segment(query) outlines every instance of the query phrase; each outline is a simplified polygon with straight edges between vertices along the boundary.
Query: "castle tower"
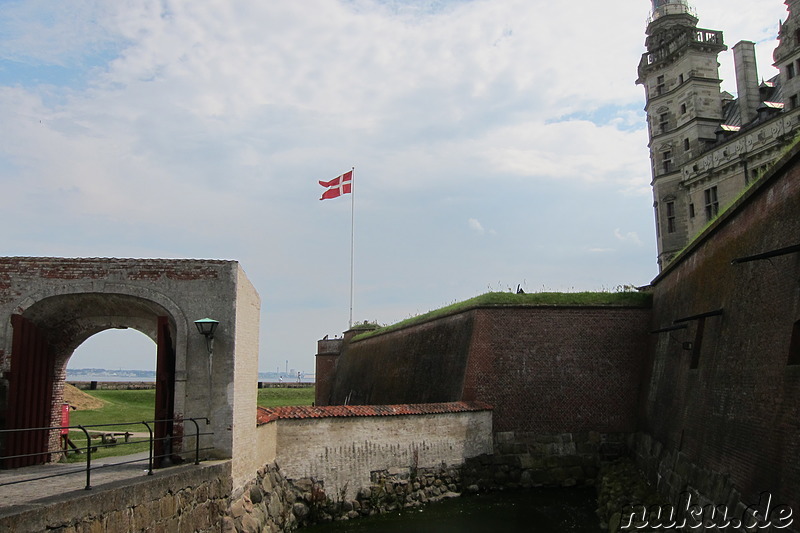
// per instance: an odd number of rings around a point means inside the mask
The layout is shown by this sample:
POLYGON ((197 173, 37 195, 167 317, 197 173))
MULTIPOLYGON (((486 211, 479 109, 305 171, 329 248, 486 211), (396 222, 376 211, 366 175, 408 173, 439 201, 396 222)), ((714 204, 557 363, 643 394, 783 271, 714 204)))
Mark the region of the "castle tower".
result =
POLYGON ((723 96, 721 92, 717 58, 719 53, 727 49, 721 31, 697 28, 698 18, 687 0, 652 0, 653 11, 646 30, 646 50, 639 63, 637 84, 644 85, 649 136, 659 267, 663 267, 689 240, 689 218, 694 216, 693 208, 682 185, 683 176, 681 167, 707 149, 708 145, 716 141, 716 132, 723 120, 723 96))
POLYGON ((800 16, 800 0, 787 0, 783 3, 787 5, 790 14, 786 22, 780 25, 779 34, 779 45, 773 52, 774 66, 780 70, 785 107, 788 111, 800 107, 800 66, 800 16))

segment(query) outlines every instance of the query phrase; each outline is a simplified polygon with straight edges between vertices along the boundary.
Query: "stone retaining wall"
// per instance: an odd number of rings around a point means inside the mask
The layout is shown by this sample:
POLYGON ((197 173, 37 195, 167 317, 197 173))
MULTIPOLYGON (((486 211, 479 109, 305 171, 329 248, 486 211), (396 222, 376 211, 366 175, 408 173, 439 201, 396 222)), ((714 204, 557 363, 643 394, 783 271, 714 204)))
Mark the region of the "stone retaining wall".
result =
POLYGON ((273 464, 259 471, 257 478, 244 489, 232 502, 229 516, 224 517, 222 532, 265 532, 275 533, 293 530, 300 527, 337 520, 348 520, 415 507, 449 498, 459 497, 461 490, 460 471, 458 467, 431 468, 425 469, 396 468, 373 472, 370 484, 357 490, 357 497, 348 499, 343 492, 326 492, 324 480, 306 478, 288 482, 278 467, 273 464))
POLYGON ((222 518, 227 512, 231 491, 231 462, 226 461, 183 468, 167 475, 147 476, 116 482, 93 491, 72 491, 62 496, 44 499, 10 509, 0 510, 0 533, 46 531, 56 533, 75 533, 92 532, 117 533, 155 531, 181 532, 188 531, 203 533, 217 532, 222 518))
POLYGON ((327 493, 341 494, 340 500, 353 500, 360 488, 369 485, 373 472, 399 468, 436 468, 442 465, 461 465, 468 458, 492 452, 492 412, 485 404, 461 402, 454 403, 380 406, 289 407, 259 410, 261 438, 259 448, 271 447, 270 438, 274 439, 275 459, 264 456, 265 462, 276 461, 287 479, 294 481, 304 479, 324 480, 327 493), (275 426, 276 430, 272 436, 266 434, 266 429, 275 426))
POLYGON ((616 458, 626 453, 625 434, 603 434, 595 432, 562 433, 558 434, 538 434, 531 432, 501 432, 495 434, 494 455, 485 454, 466 461, 463 472, 466 487, 474 486, 474 490, 486 490, 526 488, 546 486, 590 486, 594 484, 601 461, 616 458))
POLYGON ((278 467, 273 463, 259 470, 255 478, 247 484, 232 497, 228 513, 221 521, 221 531, 228 533, 233 532, 264 532, 275 533, 295 530, 298 522, 293 511, 297 492, 283 476, 278 467))

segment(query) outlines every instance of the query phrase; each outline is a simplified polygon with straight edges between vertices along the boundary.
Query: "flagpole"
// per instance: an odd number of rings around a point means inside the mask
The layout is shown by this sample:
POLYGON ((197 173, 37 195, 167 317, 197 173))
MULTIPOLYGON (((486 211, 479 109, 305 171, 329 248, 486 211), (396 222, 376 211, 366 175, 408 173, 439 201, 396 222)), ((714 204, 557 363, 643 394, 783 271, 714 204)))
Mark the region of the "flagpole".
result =
POLYGON ((352 329, 353 323, 353 311, 354 289, 354 196, 355 184, 354 186, 355 179, 354 166, 351 169, 352 174, 351 181, 351 242, 350 265, 350 306, 349 325, 349 329, 352 329))

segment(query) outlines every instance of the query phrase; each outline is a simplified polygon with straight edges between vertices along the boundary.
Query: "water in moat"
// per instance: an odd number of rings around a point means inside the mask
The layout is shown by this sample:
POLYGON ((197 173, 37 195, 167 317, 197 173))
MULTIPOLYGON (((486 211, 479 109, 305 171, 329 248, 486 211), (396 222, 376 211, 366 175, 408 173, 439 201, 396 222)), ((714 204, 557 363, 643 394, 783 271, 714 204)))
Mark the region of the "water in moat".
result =
POLYGON ((598 533, 600 524, 595 513, 596 503, 596 493, 594 489, 572 489, 537 489, 468 496, 427 505, 423 507, 352 520, 329 523, 301 529, 304 533, 486 533, 586 532, 598 533))

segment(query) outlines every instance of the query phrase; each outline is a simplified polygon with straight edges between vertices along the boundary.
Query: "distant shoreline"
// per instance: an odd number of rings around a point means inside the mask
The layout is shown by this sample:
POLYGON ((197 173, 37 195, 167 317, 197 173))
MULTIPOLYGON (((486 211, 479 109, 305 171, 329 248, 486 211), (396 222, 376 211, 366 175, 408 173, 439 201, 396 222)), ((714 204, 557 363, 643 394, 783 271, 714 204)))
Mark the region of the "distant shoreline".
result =
MULTIPOLYGON (((109 370, 103 371, 97 368, 95 372, 71 372, 68 368, 66 378, 66 382, 147 382, 156 383, 155 371, 133 370, 123 370, 117 371, 109 370)), ((310 374, 304 376, 298 381, 297 376, 283 375, 277 376, 273 373, 259 373, 258 378, 258 382, 269 383, 282 383, 286 384, 297 383, 315 383, 315 374, 310 374)))
MULTIPOLYGON (((81 390, 147 390, 156 388, 155 381, 130 380, 128 381, 78 380, 66 379, 67 383, 81 390)), ((282 382, 278 381, 258 381, 256 386, 260 389, 267 388, 311 388, 315 387, 315 381, 310 381, 294 382, 286 381, 282 382)))

